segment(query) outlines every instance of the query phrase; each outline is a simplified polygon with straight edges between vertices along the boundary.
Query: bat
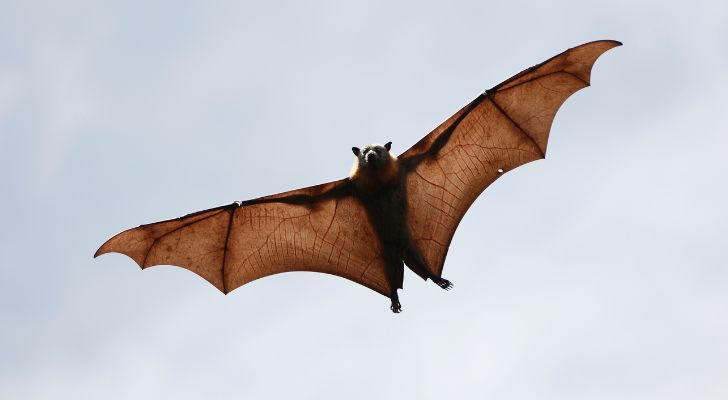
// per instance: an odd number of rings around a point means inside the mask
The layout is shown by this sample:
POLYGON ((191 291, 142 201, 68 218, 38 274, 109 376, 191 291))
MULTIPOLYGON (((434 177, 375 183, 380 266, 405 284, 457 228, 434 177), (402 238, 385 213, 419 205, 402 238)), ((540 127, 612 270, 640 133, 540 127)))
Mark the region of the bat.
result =
POLYGON ((528 162, 545 158, 548 136, 557 110, 570 95, 589 85, 592 66, 601 54, 622 43, 604 39, 577 46, 517 74, 481 94, 399 156, 391 154, 391 142, 351 148, 356 158, 348 178, 327 183, 199 211, 174 219, 144 225, 121 232, 104 243, 93 256, 114 252, 128 255, 143 269, 157 265, 173 265, 191 270, 225 294, 256 279, 284 272, 309 271, 336 275, 365 286, 389 298, 391 311, 397 313, 402 310, 397 291, 402 288, 405 265, 424 280, 431 280, 443 289, 451 289, 453 284, 442 276, 445 259, 456 228, 467 210, 484 189, 505 173, 528 162))

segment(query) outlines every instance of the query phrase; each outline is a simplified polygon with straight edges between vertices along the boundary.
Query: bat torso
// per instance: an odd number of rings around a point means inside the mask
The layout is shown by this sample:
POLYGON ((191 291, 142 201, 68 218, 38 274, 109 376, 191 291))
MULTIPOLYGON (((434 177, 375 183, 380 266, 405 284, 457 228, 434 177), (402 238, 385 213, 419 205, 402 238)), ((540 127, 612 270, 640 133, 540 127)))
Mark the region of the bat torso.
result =
POLYGON ((366 211, 368 219, 378 238, 381 252, 380 256, 386 269, 391 286, 394 291, 391 296, 396 300, 396 289, 402 287, 404 267, 405 263, 415 272, 424 278, 433 278, 426 268, 418 250, 412 241, 407 222, 408 208, 405 186, 405 176, 400 171, 397 159, 392 157, 389 164, 382 168, 370 170, 360 170, 355 167, 350 177, 355 197, 361 202, 366 211))
POLYGON ((360 200, 366 210, 370 222, 381 241, 383 247, 394 250, 396 248, 401 251, 408 243, 406 195, 404 188, 404 178, 401 174, 397 158, 389 157, 387 164, 378 168, 359 168, 355 165, 350 177, 356 197, 360 200))
POLYGON ((406 200, 401 179, 397 179, 392 182, 376 187, 374 190, 363 191, 357 188, 357 197, 359 198, 366 210, 370 221, 381 241, 383 246, 388 247, 402 247, 406 245, 408 237, 407 224, 407 215, 406 200))

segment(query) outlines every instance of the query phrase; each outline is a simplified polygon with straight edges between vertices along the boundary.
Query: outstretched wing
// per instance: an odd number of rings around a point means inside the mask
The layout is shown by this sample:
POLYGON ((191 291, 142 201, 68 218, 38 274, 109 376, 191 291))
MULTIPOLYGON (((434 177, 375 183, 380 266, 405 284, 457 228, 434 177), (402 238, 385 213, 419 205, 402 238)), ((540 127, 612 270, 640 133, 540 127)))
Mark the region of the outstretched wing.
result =
POLYGON ((391 290, 381 258, 380 242, 368 220, 365 209, 351 193, 351 185, 348 179, 338 181, 193 213, 180 218, 139 226, 116 235, 100 247, 95 256, 112 252, 125 254, 134 260, 142 269, 156 265, 175 265, 191 270, 225 293, 254 280, 278 273, 293 271, 311 271, 331 274, 346 278, 388 296, 391 290))
POLYGON ((598 57, 606 51, 622 44, 615 41, 596 41, 573 48, 516 75, 480 95, 399 157, 400 161, 406 172, 406 186, 408 201, 408 225, 412 236, 433 274, 441 276, 448 248, 459 222, 478 195, 502 174, 531 161, 544 158, 551 124, 558 109, 571 94, 589 85, 591 68, 598 57))

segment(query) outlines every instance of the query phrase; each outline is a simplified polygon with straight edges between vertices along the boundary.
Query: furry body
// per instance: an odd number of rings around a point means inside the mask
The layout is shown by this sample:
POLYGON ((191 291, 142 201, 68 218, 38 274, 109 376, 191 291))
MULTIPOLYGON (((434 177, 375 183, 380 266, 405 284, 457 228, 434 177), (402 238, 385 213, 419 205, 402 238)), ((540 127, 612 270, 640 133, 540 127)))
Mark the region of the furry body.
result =
POLYGON ((408 230, 407 219, 406 195, 404 177, 400 172, 397 158, 390 154, 391 142, 383 145, 368 145, 364 149, 352 148, 356 159, 349 178, 353 184, 356 195, 365 207, 369 219, 381 242, 382 254, 393 291, 390 295, 392 311, 396 313, 401 311, 397 290, 403 288, 403 277, 405 264, 414 272, 424 279, 431 279, 444 289, 449 289, 453 286, 449 281, 431 274, 425 263, 408 230))

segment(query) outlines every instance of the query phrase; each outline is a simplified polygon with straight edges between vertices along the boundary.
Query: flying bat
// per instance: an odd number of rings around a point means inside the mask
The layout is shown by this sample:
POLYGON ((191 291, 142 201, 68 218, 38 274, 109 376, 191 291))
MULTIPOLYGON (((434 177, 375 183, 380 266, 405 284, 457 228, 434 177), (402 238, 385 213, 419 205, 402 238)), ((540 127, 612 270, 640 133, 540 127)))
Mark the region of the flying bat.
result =
POLYGON ((468 209, 481 192, 502 175, 519 166, 545 157, 550 128, 557 110, 570 95, 589 85, 592 66, 601 53, 622 44, 616 41, 605 40, 587 43, 570 49, 519 73, 481 94, 398 157, 391 153, 391 142, 351 148, 356 158, 350 176, 341 180, 195 212, 182 217, 144 225, 121 232, 104 243, 93 256, 114 252, 129 255, 142 269, 156 265, 172 265, 186 268, 199 275, 225 294, 256 279, 284 272, 309 271, 336 275, 363 285, 389 298, 393 313, 402 311, 397 292, 403 287, 404 264, 425 280, 429 279, 445 290, 453 284, 442 276, 446 255, 457 226, 468 209))

